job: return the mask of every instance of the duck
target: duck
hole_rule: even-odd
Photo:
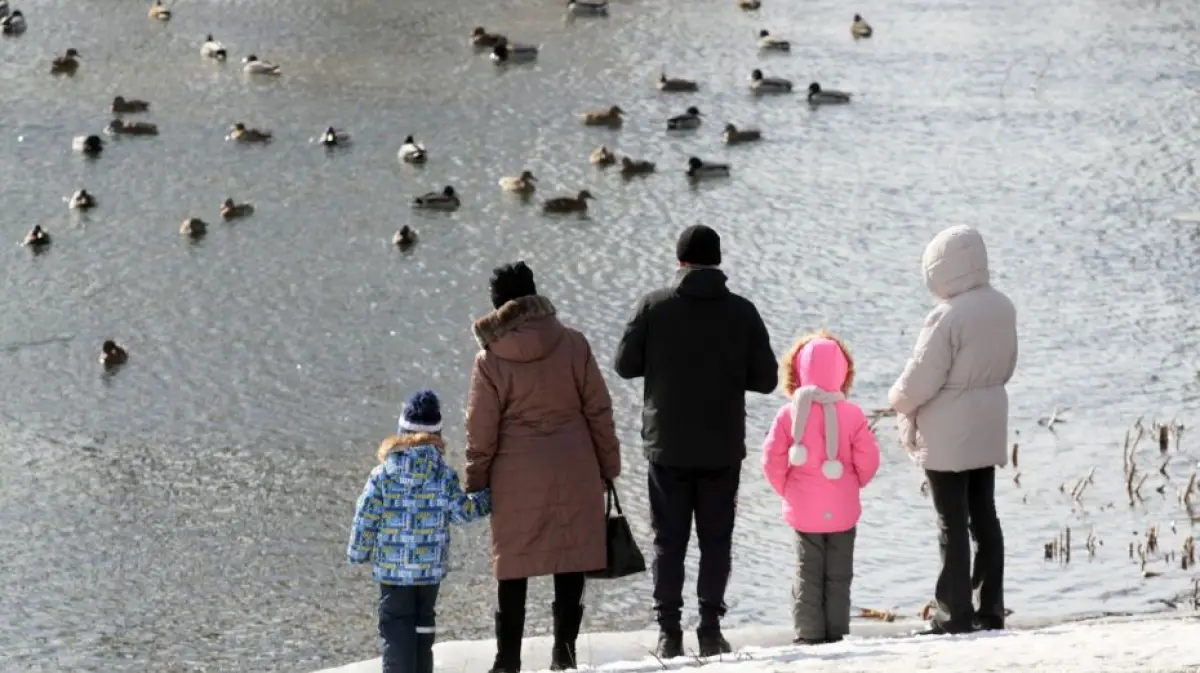
[[[127,351],[112,340],[107,340],[103,342],[99,359],[100,364],[107,368],[116,367],[125,364],[128,358]]]
[[[668,78],[664,72],[662,72],[656,86],[660,91],[669,92],[693,92],[698,91],[698,84],[692,80],[676,78]]]
[[[738,144],[748,142],[757,141],[762,138],[761,130],[753,129],[738,129],[732,122],[725,125],[723,136],[724,142],[728,145]]]
[[[184,220],[180,226],[179,232],[181,236],[186,236],[193,239],[199,238],[205,235],[207,231],[207,223],[200,219],[192,217]]]
[[[220,215],[225,221],[246,217],[254,213],[254,208],[250,203],[237,203],[231,198],[226,198],[222,204],[220,210]]]
[[[250,54],[243,59],[243,71],[249,74],[268,75],[281,75],[281,70],[279,66],[259,59],[256,55]]]
[[[13,36],[21,34],[25,32],[27,26],[23,13],[19,10],[14,10],[12,13],[0,19],[0,31],[5,35]]]
[[[582,113],[580,117],[586,126],[606,126],[612,128],[618,128],[622,126],[623,122],[622,116],[625,112],[618,106],[614,105],[606,110],[595,110]]]
[[[453,211],[458,209],[461,204],[459,197],[452,186],[446,186],[441,192],[430,192],[418,197],[414,198],[413,203],[417,208],[445,211]]]
[[[860,14],[854,14],[850,30],[853,37],[857,39],[860,38],[870,38],[873,33],[873,28],[863,18]]]
[[[503,65],[511,63],[518,63],[531,62],[537,59],[539,48],[536,46],[511,43],[504,41],[494,45],[490,58],[495,65]]]
[[[736,0],[736,3],[739,8],[745,11],[751,11],[761,9],[761,0]]]
[[[793,88],[793,83],[789,80],[781,78],[769,77],[765,77],[761,70],[757,69],[752,71],[750,86],[751,90],[757,93],[790,93]]]
[[[507,42],[505,35],[488,33],[484,27],[480,26],[474,28],[470,35],[470,40],[473,46],[490,48],[498,45]]]
[[[39,225],[35,225],[30,231],[24,239],[23,245],[34,248],[43,247],[50,244],[51,238],[49,234]]]
[[[76,49],[72,48],[68,48],[63,56],[55,57],[51,63],[51,74],[58,74],[73,75],[78,70],[80,55]]]
[[[628,156],[624,156],[621,160],[621,165],[620,174],[627,177],[638,175],[643,175],[655,172],[656,168],[656,163],[646,160],[635,160]]]
[[[790,41],[771,35],[768,30],[764,29],[759,32],[758,43],[759,50],[772,51],[790,51]]]
[[[111,112],[115,114],[120,114],[139,113],[149,111],[150,103],[144,100],[132,99],[126,99],[121,96],[115,96],[111,105]]]
[[[573,16],[606,16],[608,13],[608,4],[607,0],[567,0],[567,9],[569,14]]]
[[[530,170],[524,170],[518,177],[502,177],[499,181],[499,185],[503,191],[519,194],[523,196],[528,196],[536,191],[536,179]]]
[[[702,116],[697,107],[693,106],[688,108],[684,114],[672,117],[667,120],[667,130],[690,130],[698,128],[702,122]]]
[[[398,152],[399,159],[407,163],[422,164],[427,161],[427,153],[425,147],[421,144],[416,142],[412,135],[407,135],[404,140]]]
[[[819,83],[813,81],[808,88],[808,93],[807,98],[810,105],[848,104],[851,100],[851,94],[842,91],[822,89]]]
[[[212,34],[207,34],[204,42],[201,47],[201,54],[205,57],[220,61],[224,61],[227,57],[227,51],[224,44],[215,40]]]
[[[68,203],[70,209],[83,210],[87,210],[96,206],[96,202],[93,196],[85,189],[80,189],[73,194]]]
[[[685,174],[690,178],[695,179],[699,179],[721,177],[726,177],[730,175],[730,166],[727,164],[708,163],[694,156],[688,159],[688,169]]]
[[[148,11],[149,18],[167,22],[171,17],[171,12],[167,7],[163,5],[162,0],[155,0]]]
[[[394,235],[392,240],[393,244],[402,250],[412,247],[417,241],[417,235],[415,231],[407,225],[403,225]]]
[[[104,130],[111,135],[123,135],[154,136],[158,135],[158,128],[156,124],[145,122],[127,122],[118,118],[112,120]]]
[[[81,135],[73,138],[72,145],[72,150],[93,156],[99,154],[103,148],[103,140],[97,135]]]
[[[233,125],[231,133],[229,137],[233,140],[246,143],[263,142],[270,141],[273,134],[269,131],[246,127],[243,123],[238,122]]]
[[[616,157],[606,146],[602,145],[592,151],[589,158],[590,164],[601,166],[608,166],[616,163]]]
[[[595,200],[588,190],[582,190],[574,197],[559,197],[550,199],[544,202],[543,207],[543,213],[587,213],[587,200]]]
[[[323,146],[328,147],[333,147],[349,143],[351,135],[344,131],[339,131],[331,126],[326,128],[317,141]]]

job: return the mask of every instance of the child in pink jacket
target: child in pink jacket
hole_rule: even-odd
[[[853,381],[854,366],[848,350],[837,337],[823,330],[800,338],[781,362],[783,389],[790,399],[778,412],[763,447],[763,471],[772,488],[783,498],[783,517],[797,532],[797,568],[793,593],[793,613],[796,644],[815,644],[839,641],[849,633],[855,533],[861,511],[860,492],[874,476],[880,464],[880,449],[861,408],[845,399]]]

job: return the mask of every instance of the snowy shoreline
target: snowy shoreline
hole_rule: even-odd
[[[1072,673],[1136,670],[1142,673],[1200,673],[1200,649],[1194,645],[1200,630],[1200,613],[1177,613],[1066,622],[1012,620],[1011,630],[952,637],[910,636],[922,623],[910,620],[891,623],[857,622],[852,629],[852,636],[843,643],[813,647],[792,646],[790,627],[757,627],[726,630],[729,640],[739,649],[732,655],[704,660],[690,656],[662,663],[651,655],[657,634],[653,631],[581,634],[578,644],[580,667],[618,673],[652,673],[663,670],[684,671],[703,666],[712,673],[793,673],[847,671],[874,673],[935,669],[940,673],[965,673],[1008,672],[1017,667],[1027,670]],[[495,649],[493,640],[453,641],[435,644],[435,666],[438,671],[482,673],[490,668]],[[549,661],[550,636],[526,637],[522,653],[526,671],[544,670]],[[380,660],[374,659],[316,672],[321,673],[380,673]],[[685,651],[695,651],[694,633],[685,637]]]

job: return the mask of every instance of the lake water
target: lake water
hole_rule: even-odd
[[[494,264],[525,258],[566,321],[588,333],[605,369],[636,296],[670,279],[676,233],[699,220],[722,232],[731,285],[758,303],[780,353],[797,333],[822,325],[844,335],[858,360],[857,401],[881,407],[931,303],[917,274],[921,247],[939,228],[960,222],[980,226],[989,242],[995,280],[1020,309],[1021,362],[1011,388],[1013,440],[1021,443],[1020,485],[1005,471],[998,488],[1008,547],[1008,605],[1023,617],[1154,609],[1157,601],[1189,590],[1193,574],[1156,560],[1162,576],[1144,581],[1126,546],[1149,526],[1160,524],[1163,549],[1178,549],[1191,528],[1176,496],[1200,456],[1192,431],[1160,475],[1156,448],[1144,441],[1145,501],[1128,507],[1120,458],[1123,432],[1139,416],[1190,423],[1196,406],[1200,235],[1170,216],[1197,207],[1193,162],[1200,97],[1200,5],[1184,0],[1020,0],[766,3],[758,14],[741,13],[730,0],[614,0],[611,19],[566,22],[556,0],[413,3],[354,0],[187,0],[166,26],[147,19],[145,1],[48,0],[25,4],[30,31],[0,42],[3,237],[10,242],[0,279],[0,372],[6,388],[0,424],[0,671],[303,671],[374,656],[374,585],[342,560],[353,503],[406,394],[428,384],[442,393],[454,461],[462,466],[462,404],[474,345],[468,325],[488,308],[486,282]],[[932,508],[884,420],[885,465],[864,497],[855,603],[913,614],[932,592],[937,556]],[[728,624],[786,624],[794,550],[776,499],[747,460]],[[457,534],[455,571],[441,594],[442,638],[487,637],[492,607],[485,524]],[[639,540],[650,548],[636,415],[641,387],[609,377],[627,464],[620,485]],[[649,577],[589,586],[585,629],[641,629],[651,623]],[[102,130],[115,94],[151,100],[160,138],[119,138],[94,162],[69,152],[71,135]],[[497,190],[496,179],[529,168],[541,179],[539,197],[589,189],[597,197],[589,219],[549,219]],[[854,105],[811,112],[798,96],[751,99],[745,83],[751,69],[855,91]],[[539,64],[500,71],[467,46],[466,35],[477,23],[544,47]],[[659,162],[659,174],[628,183],[587,163],[587,152],[598,144]],[[733,178],[690,190],[681,173],[688,154],[733,163]],[[457,214],[413,213],[410,197],[452,183],[465,199]],[[622,132],[582,128],[575,113],[616,103],[630,113]],[[111,337],[130,348],[130,364],[110,377],[95,364],[100,342]],[[248,81],[235,62],[250,51],[285,68],[280,80]],[[237,120],[275,131],[271,145],[239,147],[223,140]],[[718,135],[725,121],[764,129],[765,143],[726,149]],[[708,119],[697,133],[667,136],[663,120],[694,103]],[[661,95],[651,86],[661,69],[702,82],[699,95]],[[1076,553],[1071,565],[1043,562],[1042,546],[1071,525]],[[753,446],[783,398],[752,396],[748,421]],[[533,583],[529,633],[548,631],[549,581]],[[408,133],[427,143],[432,158],[424,168],[398,164],[395,152]],[[794,40],[792,55],[758,56],[753,37],[761,27]],[[329,154],[308,141],[330,123],[353,133],[354,145]],[[258,212],[237,224],[221,225],[215,211],[226,196],[253,202]],[[52,79],[47,63],[69,46],[84,55],[77,77]],[[176,228],[189,215],[208,218],[213,230],[197,245],[181,240]],[[16,243],[38,221],[56,238],[38,257]],[[197,49],[208,31],[230,47],[231,63],[205,62]],[[101,205],[85,217],[68,212],[62,198],[85,186]],[[855,44],[847,33],[855,9],[876,24],[876,38]],[[408,255],[389,246],[400,224],[416,227],[422,242]],[[1053,435],[1036,422],[1056,406],[1073,408]],[[1074,507],[1067,492],[1095,466],[1094,482]],[[1104,543],[1090,562],[1081,545],[1092,527]]]

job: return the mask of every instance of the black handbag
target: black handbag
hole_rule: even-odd
[[[645,560],[635,541],[629,524],[622,512],[613,482],[606,481],[606,565],[604,569],[587,572],[585,576],[595,579],[616,579],[630,576],[647,571]]]

